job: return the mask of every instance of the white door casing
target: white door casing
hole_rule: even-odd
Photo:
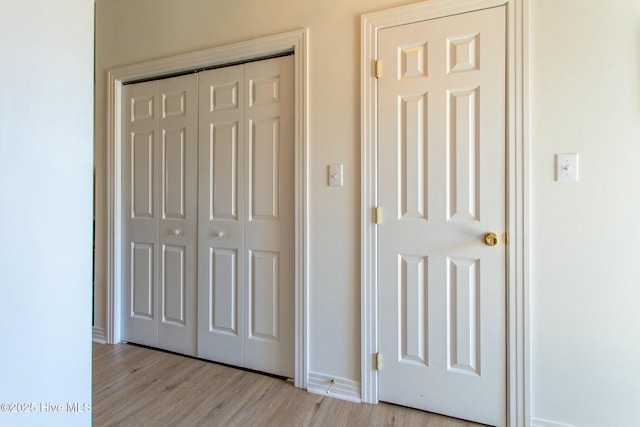
[[[378,378],[375,354],[379,351],[378,328],[378,227],[375,223],[375,209],[378,205],[378,159],[377,154],[378,132],[378,83],[375,76],[380,32],[388,28],[500,6],[506,6],[506,37],[507,41],[506,70],[507,89],[506,98],[507,121],[506,126],[506,215],[509,243],[506,248],[507,256],[506,290],[507,350],[507,389],[506,394],[507,426],[529,426],[528,359],[529,332],[528,327],[528,252],[526,242],[529,231],[528,210],[528,140],[526,132],[527,120],[527,55],[528,39],[526,29],[528,0],[433,0],[362,15],[362,55],[361,59],[362,87],[362,149],[362,225],[361,308],[362,330],[361,340],[362,356],[362,401],[376,404],[379,399]],[[390,71],[382,64],[382,73]],[[382,371],[387,366],[383,356]]]
[[[379,399],[496,426],[504,426],[506,385],[505,258],[505,7],[498,7],[385,29],[379,33],[378,59],[383,69],[378,81],[378,205],[383,214],[378,227],[379,284],[378,288],[379,352],[384,363],[379,375]],[[492,248],[484,243],[483,235],[490,231],[497,233],[501,242]]]
[[[207,71],[200,73],[200,188],[199,227],[201,239],[199,245],[199,313],[198,356],[288,377],[294,376],[294,263],[294,209],[292,196],[294,192],[293,121],[293,57],[283,57]]]
[[[308,29],[302,29],[285,33],[166,58],[116,68],[108,70],[107,141],[108,158],[107,171],[108,212],[107,233],[107,282],[105,335],[107,343],[113,344],[121,341],[121,304],[123,261],[123,217],[122,213],[123,181],[121,122],[124,83],[191,70],[247,61],[285,52],[294,52],[294,156],[295,170],[294,174],[295,238],[294,258],[295,272],[294,282],[295,286],[295,387],[307,387],[307,290],[308,216],[307,212],[308,200],[307,192],[308,112]]]
[[[124,88],[123,122],[123,263],[124,267],[123,286],[123,339],[189,355],[195,355],[196,299],[196,264],[197,220],[196,216],[197,202],[197,76],[191,75],[129,85]]]

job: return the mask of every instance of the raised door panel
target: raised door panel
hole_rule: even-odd
[[[279,272],[279,258],[278,253],[262,251],[251,251],[250,256],[248,288],[249,294],[247,307],[249,319],[248,339],[277,342],[279,333],[279,285],[280,281]]]
[[[279,174],[280,166],[279,145],[280,141],[279,130],[279,118],[265,118],[250,121],[249,154],[249,196],[248,200],[249,204],[250,221],[269,221],[278,220],[280,192]]]
[[[480,145],[478,129],[479,113],[479,87],[447,90],[447,155],[447,216],[452,220],[479,220],[479,207],[480,203],[478,191],[480,187],[479,176],[479,155]]]
[[[163,184],[162,205],[163,219],[178,220],[185,220],[187,216],[186,208],[188,199],[187,194],[187,143],[188,131],[184,126],[179,128],[169,129],[164,130],[162,138],[162,174]]]
[[[239,337],[238,324],[238,311],[242,306],[238,299],[238,254],[236,250],[210,248],[209,259],[209,273],[207,281],[209,285],[208,293],[211,299],[208,303],[208,322],[207,326],[209,331],[234,337]]]
[[[131,178],[130,185],[130,202],[131,210],[130,217],[135,220],[147,218],[148,219],[153,219],[155,210],[154,209],[154,177],[155,173],[154,168],[154,159],[155,133],[153,130],[145,131],[139,132],[132,131],[130,134],[130,156],[131,160],[130,173]]]
[[[399,332],[399,351],[398,360],[402,363],[429,366],[428,355],[428,258],[423,256],[400,256],[399,258],[399,281],[398,300],[399,314],[398,318]]]
[[[134,318],[145,319],[153,321],[155,317],[155,299],[154,278],[155,267],[154,244],[131,243],[131,274],[130,278],[131,288],[131,304],[129,308],[129,315]]]
[[[404,220],[414,220],[427,219],[428,208],[427,141],[427,115],[428,95],[426,94],[400,96],[398,100],[399,104],[399,130],[400,136],[398,140],[399,160],[399,177],[398,182],[399,210],[398,217]]]
[[[454,259],[447,259],[449,273],[447,287],[447,336],[448,370],[473,375],[480,375],[480,317],[480,308],[479,304],[480,290],[480,260]]]
[[[211,126],[208,151],[210,156],[209,161],[209,174],[208,178],[211,191],[208,208],[210,220],[238,220],[238,142],[239,122],[219,123]]]
[[[187,290],[187,282],[186,259],[187,251],[184,246],[167,245],[163,247],[161,287],[162,297],[162,305],[161,309],[162,317],[162,322],[166,324],[172,324],[179,327],[185,327],[187,323],[186,302]]]

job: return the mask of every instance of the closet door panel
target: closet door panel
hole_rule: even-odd
[[[128,85],[123,88],[122,135],[122,156],[123,160],[122,177],[122,225],[123,229],[122,248],[123,259],[122,296],[122,339],[150,346],[158,346],[158,321],[156,281],[157,277],[157,250],[158,214],[157,205],[158,195],[156,159],[158,155],[158,141],[157,122],[159,105],[156,81],[132,85]]]
[[[190,355],[195,355],[196,301],[197,181],[197,76],[190,75],[162,80],[126,85],[123,89],[123,289],[123,339]]]
[[[248,184],[245,202],[248,208],[244,218],[245,226],[245,256],[248,264],[247,277],[249,294],[246,301],[245,319],[249,327],[245,336],[244,367],[289,377],[294,377],[294,264],[294,177],[293,76],[294,65],[293,57],[289,56],[245,64],[246,95],[246,123],[245,166],[247,170]]]
[[[161,314],[159,329],[159,347],[168,350],[190,355],[196,355],[197,302],[196,304],[197,228],[197,214],[198,98],[196,74],[158,80],[160,105],[159,132],[162,141],[159,163],[160,168],[161,210],[162,214],[159,220],[158,246],[163,249],[159,255],[159,310]]]
[[[245,137],[244,123],[245,117],[243,105],[244,89],[244,65],[199,72],[199,252],[198,271],[199,275],[198,320],[198,356],[226,363],[242,366],[244,319],[241,314],[244,309],[244,260],[243,255],[244,227],[241,219],[244,215],[244,195],[245,177],[242,144]]]

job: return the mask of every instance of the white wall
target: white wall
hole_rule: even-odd
[[[531,81],[532,219],[532,332],[531,357],[533,417],[575,426],[640,426],[640,277],[636,269],[640,250],[640,2],[633,0],[600,1],[594,0],[531,0]],[[577,152],[580,156],[580,183],[554,183],[554,153]]]
[[[635,164],[640,154],[640,6],[637,0],[596,1],[572,0],[530,0],[531,74],[531,296],[531,415],[536,425],[619,426],[640,425],[640,367],[640,346],[636,339],[640,316],[640,279],[635,275],[636,241],[640,241],[640,190],[640,169]],[[213,0],[97,0],[96,119],[97,216],[98,221],[96,325],[104,328],[106,217],[106,69],[306,27],[310,28],[310,367],[311,372],[360,381],[360,166],[359,15],[412,2],[401,0],[346,1],[342,0],[244,0],[240,2]],[[576,151],[581,155],[581,181],[575,185],[554,183],[553,154]],[[326,186],[326,164],[345,163],[345,188],[331,188]]]
[[[91,403],[91,314],[93,117],[93,2],[89,0],[0,0],[0,82],[0,225],[0,343],[0,403],[34,403],[35,413],[0,412],[0,426],[78,426],[91,424],[91,413],[68,413],[66,403]],[[64,406],[61,414],[46,413],[40,405],[46,403]]]
[[[360,14],[410,2],[394,0],[367,0],[366,5],[340,0],[321,1],[263,0],[245,0],[238,2],[219,0],[102,0],[97,2],[96,21],[96,156],[98,205],[97,209],[98,247],[96,280],[100,293],[96,303],[96,326],[104,329],[106,224],[106,70],[110,68],[308,27],[310,31],[310,162],[309,166],[310,200],[310,308],[310,371],[360,382],[360,244],[360,219],[359,48]],[[330,163],[344,163],[344,188],[328,188],[326,167]]]

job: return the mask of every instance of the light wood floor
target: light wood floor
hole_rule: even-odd
[[[111,345],[93,344],[93,426],[150,426],[157,427],[190,426],[271,426],[277,427],[332,426],[364,426],[480,427],[479,424],[462,421],[403,407],[383,403],[376,405],[353,403],[310,393],[294,387],[290,382],[212,363],[127,344]]]

